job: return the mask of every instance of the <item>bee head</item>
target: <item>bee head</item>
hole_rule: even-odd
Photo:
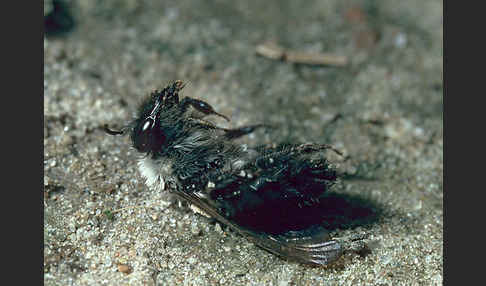
[[[111,135],[123,135],[130,130],[130,136],[134,147],[140,152],[160,152],[166,140],[174,131],[170,128],[170,122],[162,122],[161,115],[163,112],[165,120],[170,113],[169,109],[179,104],[179,98],[178,93],[184,86],[183,81],[177,80],[162,90],[155,90],[140,106],[137,119],[120,130],[112,130],[105,123],[104,131]]]
[[[179,103],[178,92],[183,88],[184,84],[180,81],[176,81],[169,85],[161,91],[157,91],[152,92],[149,98],[141,105],[138,118],[134,121],[134,126],[131,133],[131,137],[134,147],[140,152],[155,152],[160,151],[166,140],[166,130],[162,127],[161,114],[165,110]]]

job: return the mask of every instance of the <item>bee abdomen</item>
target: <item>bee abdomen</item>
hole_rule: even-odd
[[[322,159],[312,161],[304,158],[285,156],[284,161],[281,157],[273,158],[272,162],[266,157],[267,163],[257,159],[258,164],[248,165],[246,169],[229,174],[221,175],[214,179],[214,188],[210,193],[211,199],[217,201],[221,208],[220,213],[227,218],[235,221],[240,225],[251,229],[273,233],[279,233],[308,226],[314,223],[318,223],[316,213],[317,209],[312,206],[319,202],[320,197],[336,180],[336,172]]]

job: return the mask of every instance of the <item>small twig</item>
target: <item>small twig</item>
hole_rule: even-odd
[[[294,51],[287,50],[273,43],[264,43],[256,47],[256,53],[261,56],[276,60],[280,60],[293,63],[313,65],[325,65],[329,66],[342,67],[346,65],[348,61],[346,57],[332,54],[318,53],[310,53],[306,52]]]

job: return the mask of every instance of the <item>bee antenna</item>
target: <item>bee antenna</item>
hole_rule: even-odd
[[[105,124],[103,127],[104,131],[109,134],[112,135],[123,135],[124,133],[124,131],[122,130],[111,130],[108,126],[108,124]]]

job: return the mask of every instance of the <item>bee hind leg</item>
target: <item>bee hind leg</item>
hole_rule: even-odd
[[[298,151],[300,153],[309,153],[316,152],[324,150],[329,149],[342,156],[344,154],[343,153],[335,148],[331,145],[326,144],[322,144],[306,143],[307,144],[302,144],[295,147],[294,147],[296,151]]]
[[[267,127],[266,125],[262,124],[254,124],[256,125],[243,126],[238,128],[232,129],[225,129],[226,133],[225,132],[225,137],[228,139],[234,139],[239,138],[243,136],[247,135],[253,132],[257,129],[263,127]]]

